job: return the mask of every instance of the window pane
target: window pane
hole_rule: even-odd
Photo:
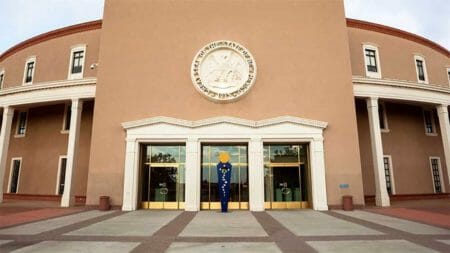
[[[62,158],[61,161],[59,184],[58,194],[61,195],[64,193],[65,178],[66,170],[66,164],[67,160],[66,158]]]
[[[384,106],[383,104],[380,104],[378,108],[379,118],[380,124],[380,128],[382,129],[386,129],[386,127],[384,115],[385,115]]]
[[[438,159],[431,159],[432,169],[432,173],[434,184],[434,188],[436,193],[440,193],[442,192],[441,181],[440,182],[439,164]]]
[[[419,80],[424,81],[425,81],[425,78],[423,66],[423,61],[419,60],[416,60],[417,68],[418,72],[418,76]]]
[[[10,192],[11,193],[17,193],[19,176],[20,168],[20,160],[13,160],[13,168],[11,177]]]
[[[375,53],[375,50],[367,49],[365,50],[366,52],[367,70],[371,72],[377,72],[376,51]]]
[[[66,111],[64,126],[64,130],[70,130],[71,113],[71,105],[69,105],[66,107]]]
[[[426,133],[434,133],[433,123],[432,112],[427,110],[425,112],[424,110],[424,115],[425,127]]]
[[[299,153],[300,146],[298,145],[266,145],[265,144],[264,149],[269,149],[270,155],[270,162],[273,163],[297,162],[300,162]]]
[[[390,164],[388,156],[383,158],[384,164],[385,176],[387,192],[390,194],[392,194],[392,186],[391,181],[390,168]]]
[[[173,146],[151,145],[151,149],[148,145],[147,148],[147,154],[151,155],[151,157],[147,157],[147,160],[149,160],[153,163],[177,163],[181,162],[180,156],[182,153],[185,154],[185,150],[184,152],[185,147],[183,146],[177,145]],[[151,150],[151,154],[149,151]]]
[[[28,64],[27,62],[26,78],[25,82],[27,83],[32,81],[32,77],[34,66],[34,62],[29,62]]]
[[[71,72],[73,73],[71,74],[81,73],[82,71],[82,60],[84,56],[84,52],[82,51],[78,51],[73,53],[72,68]]]
[[[21,135],[24,134],[25,134],[26,126],[27,112],[20,112],[19,115],[19,124],[17,130],[17,134]]]

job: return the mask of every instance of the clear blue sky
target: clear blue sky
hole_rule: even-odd
[[[0,0],[0,54],[16,44],[33,36],[55,29],[79,23],[102,18],[104,0]],[[347,17],[365,20],[387,25],[418,34],[434,41],[449,49],[450,45],[450,0],[344,0],[345,4]]]

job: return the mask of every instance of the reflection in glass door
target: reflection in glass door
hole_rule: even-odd
[[[219,154],[222,152],[228,152],[232,166],[232,170],[230,186],[230,201],[228,205],[228,209],[248,209],[248,198],[249,194],[248,189],[248,171],[247,150],[247,146],[243,144],[206,144],[202,146],[202,162],[201,185],[201,209],[220,209],[220,198],[219,198],[217,169],[216,167],[219,161]]]
[[[143,145],[142,150],[142,155],[141,184],[140,190],[141,200],[141,207],[144,209],[184,209],[184,192],[185,186],[184,177],[185,147],[180,145]]]
[[[308,190],[309,180],[307,168],[307,145],[275,144],[270,145],[264,145],[265,179],[265,209],[280,209],[303,208],[308,208]]]

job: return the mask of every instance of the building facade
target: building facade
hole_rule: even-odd
[[[450,129],[448,108],[450,104],[450,63],[448,50],[429,40],[391,27],[345,18],[342,1],[234,1],[137,1],[127,2],[111,0],[105,2],[104,19],[63,28],[34,37],[11,48],[0,56],[0,105],[3,109],[0,139],[0,187],[3,198],[55,200],[66,206],[82,203],[97,205],[100,196],[110,196],[113,205],[121,206],[123,210],[149,209],[182,209],[190,211],[219,208],[217,165],[220,153],[228,153],[232,167],[230,208],[257,211],[268,209],[309,208],[320,210],[340,207],[343,195],[351,195],[355,204],[361,206],[373,199],[378,206],[389,206],[390,199],[405,196],[448,197],[450,174]]]

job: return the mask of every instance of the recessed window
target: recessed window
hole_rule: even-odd
[[[65,108],[63,120],[63,126],[62,131],[63,133],[67,133],[70,129],[71,113],[71,105],[66,105]]]
[[[59,160],[58,171],[57,185],[56,190],[56,194],[61,195],[64,193],[64,189],[66,172],[67,159],[66,156],[60,156]]]
[[[393,176],[392,161],[391,156],[385,155],[383,158],[384,167],[385,175],[386,186],[388,194],[393,194],[395,193],[394,188]]]
[[[364,57],[366,76],[368,77],[377,78],[381,78],[381,73],[379,56],[377,47],[372,45],[364,44],[363,47]]]
[[[414,58],[416,70],[417,77],[417,81],[420,83],[428,84],[428,80],[427,71],[425,60],[422,56],[416,55],[415,54]]]
[[[5,77],[5,75],[4,71],[0,71],[0,89],[3,89],[3,85]]]
[[[25,66],[24,75],[23,84],[30,84],[33,82],[36,65],[36,59],[35,57],[31,57],[26,61]]]
[[[366,59],[368,63],[367,66],[367,70],[371,72],[375,72],[379,71],[377,69],[376,52],[375,50],[370,49],[366,49]]]
[[[11,166],[9,180],[8,189],[8,193],[18,193],[20,175],[21,165],[21,158],[13,158],[11,162]]]
[[[0,89],[3,89],[3,82],[5,79],[5,72],[1,71],[3,72],[0,72]]]
[[[84,51],[77,51],[73,53],[72,68],[71,72],[72,74],[81,73],[82,71],[82,61],[84,57]]]
[[[380,129],[385,132],[387,132],[389,131],[387,119],[386,107],[384,103],[379,103],[378,110],[379,115]]]
[[[425,129],[425,133],[429,135],[435,135],[436,133],[436,129],[433,112],[432,110],[423,110],[424,123]]]
[[[442,170],[439,157],[430,157],[430,162],[432,177],[433,187],[434,193],[443,193],[444,191],[444,186],[442,180]]]
[[[17,126],[16,131],[16,135],[19,136],[24,136],[26,132],[27,122],[27,111],[20,111],[18,114]]]
[[[418,79],[422,81],[425,81],[425,76],[424,72],[423,61],[421,60],[416,60],[416,64],[418,73]]]
[[[72,47],[70,55],[70,62],[69,66],[68,79],[78,79],[83,78],[84,66],[86,50],[86,46],[84,45],[77,45],[79,46]]]

